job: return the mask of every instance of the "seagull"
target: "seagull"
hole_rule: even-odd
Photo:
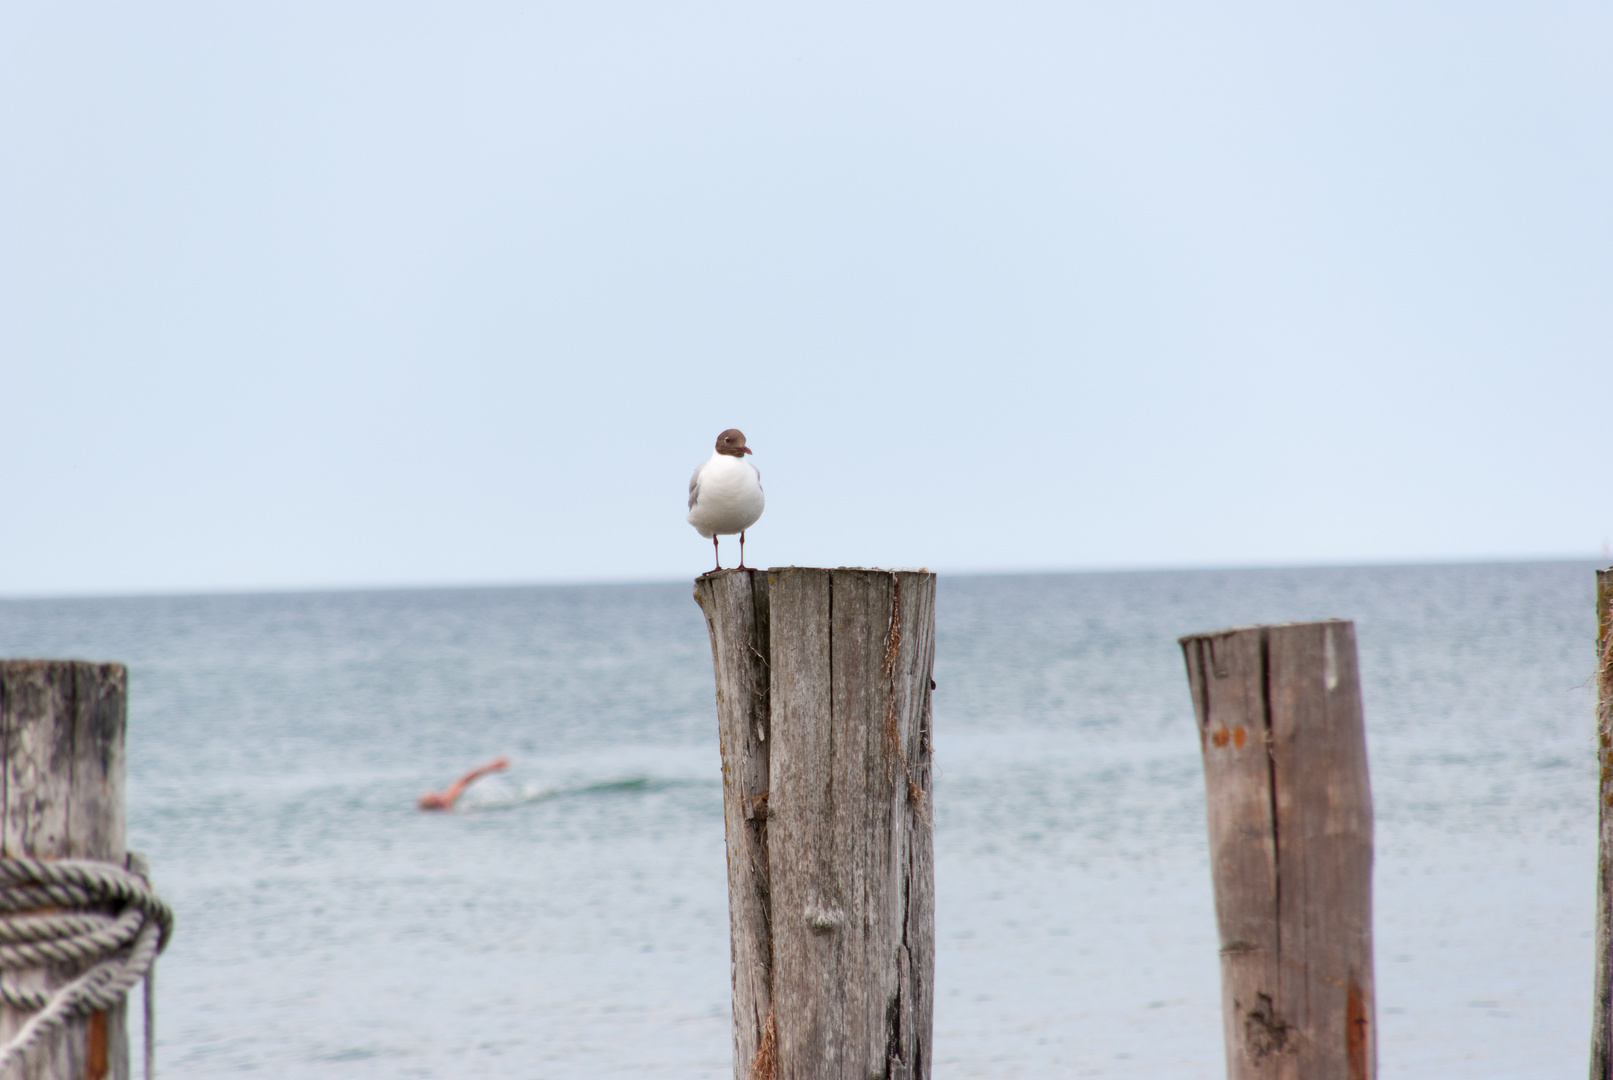
[[[712,456],[697,467],[690,481],[687,520],[701,535],[712,539],[717,563],[716,570],[721,571],[718,535],[738,533],[740,538],[740,560],[738,569],[744,569],[743,548],[745,531],[760,518],[765,502],[759,470],[743,457],[753,453],[739,429],[727,429],[718,436]]]

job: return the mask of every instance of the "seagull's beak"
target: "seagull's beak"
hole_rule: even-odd
[[[747,446],[740,448],[744,454],[751,454],[754,452]]]

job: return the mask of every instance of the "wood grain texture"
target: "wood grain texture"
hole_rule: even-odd
[[[1613,569],[1597,571],[1596,610],[1598,632],[1596,645],[1598,702],[1596,716],[1598,739],[1599,774],[1598,799],[1599,838],[1595,940],[1595,979],[1590,1074],[1592,1080],[1613,1080]]]
[[[1372,811],[1353,624],[1341,619],[1327,622],[1244,628],[1181,638],[1198,724],[1206,778],[1207,813],[1222,962],[1224,1031],[1229,1075],[1234,1080],[1368,1080],[1376,1075],[1376,1032],[1371,927]]]
[[[925,573],[775,567],[748,587],[765,596],[766,616],[759,620],[732,598],[740,572],[705,575],[695,587],[711,628],[725,766],[725,806],[754,804],[756,776],[766,783],[765,884],[736,871],[735,852],[756,850],[750,839],[758,828],[731,811],[727,814],[734,949],[736,1077],[812,1080],[929,1077],[933,1005],[934,909],[930,726],[934,636],[934,575]],[[748,744],[731,735],[739,712],[730,687],[742,679],[728,644],[765,623],[766,701],[752,692],[746,709],[766,711],[765,723],[752,716],[747,728],[766,735]],[[764,980],[773,1018],[771,1054],[755,1055],[765,1036],[757,979]],[[765,744],[766,763],[733,764]],[[757,919],[752,899],[766,910]]]
[[[736,571],[708,574],[695,582],[695,597],[705,615],[713,652],[719,737],[724,783],[724,811],[730,907],[733,1038],[735,1061],[749,1067],[761,1047],[772,1005],[771,985],[772,947],[768,900],[768,772],[769,692],[768,577],[763,571]]]
[[[98,859],[123,865],[126,857],[124,823],[124,761],[126,670],[122,665],[59,661],[0,661],[0,848],[7,856]],[[56,1045],[39,1053],[30,1080],[124,1080],[129,1075],[125,1006],[71,1025]],[[21,986],[52,989],[79,974],[74,968],[4,974]],[[0,1040],[12,1036],[31,1015],[0,1004]]]

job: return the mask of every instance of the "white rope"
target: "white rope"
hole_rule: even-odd
[[[16,1009],[35,1012],[0,1050],[0,1078],[16,1073],[33,1050],[52,1041],[74,1018],[118,1005],[137,982],[146,979],[145,1063],[147,1080],[152,1076],[154,1038],[151,975],[156,956],[165,948],[173,929],[173,911],[150,888],[145,860],[131,852],[128,870],[100,860],[0,858],[0,1000]],[[13,986],[8,977],[21,970],[62,965],[82,966],[79,976],[50,992]]]

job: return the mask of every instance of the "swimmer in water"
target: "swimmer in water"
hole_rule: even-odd
[[[417,804],[420,810],[450,811],[459,797],[470,784],[484,775],[506,769],[509,763],[508,758],[502,756],[469,771],[460,777],[442,792],[429,792],[420,796]]]

